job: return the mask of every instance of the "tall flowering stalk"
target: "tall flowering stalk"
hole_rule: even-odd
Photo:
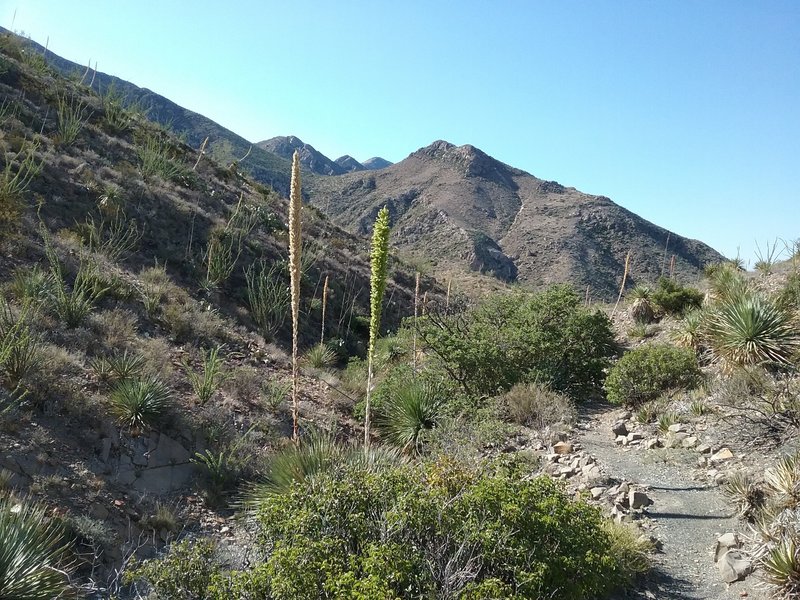
[[[326,313],[328,294],[329,280],[329,276],[327,274],[324,281],[322,296],[321,334],[320,345],[324,344],[325,328],[325,323]]]
[[[415,280],[414,307],[414,320],[413,343],[412,368],[415,375],[416,373],[417,347],[417,326],[419,302],[420,280],[420,273],[416,271]]]
[[[299,388],[298,347],[299,312],[300,298],[301,259],[301,181],[299,161],[299,155],[296,150],[293,156],[291,178],[289,213],[289,263],[291,295],[292,329],[292,401],[293,439],[296,443],[298,439],[298,396]]]
[[[370,403],[373,373],[373,362],[376,340],[380,325],[382,306],[382,300],[385,292],[388,264],[389,218],[389,211],[385,206],[379,213],[375,222],[372,240],[370,294],[371,314],[368,353],[368,377],[366,393],[365,422],[365,449],[369,449],[370,441],[371,411]]]

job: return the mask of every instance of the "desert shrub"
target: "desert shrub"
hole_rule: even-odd
[[[436,427],[441,418],[446,398],[439,387],[421,378],[407,378],[398,385],[396,384],[376,410],[376,424],[380,432],[389,442],[405,451],[420,451],[424,433]]]
[[[16,154],[4,156],[4,166],[0,174],[0,238],[12,231],[19,226],[25,205],[24,196],[33,180],[38,177],[41,171],[43,161],[36,158],[36,153],[39,147],[37,143],[31,143],[25,142]]]
[[[215,572],[216,566],[213,560],[214,547],[210,541],[204,540],[193,541],[187,539],[171,545],[167,554],[162,559],[144,561],[125,573],[124,582],[130,583],[140,580],[145,580],[157,600],[192,600],[209,597],[207,591]]]
[[[629,351],[611,368],[605,383],[608,399],[614,403],[635,406],[650,400],[654,400],[667,391],[673,389],[690,389],[700,382],[701,374],[694,353],[689,350],[662,344],[647,344]]]
[[[120,381],[110,395],[113,411],[122,424],[135,433],[146,427],[157,425],[164,415],[171,397],[171,393],[168,387],[161,381],[154,377],[127,379]]]
[[[630,301],[630,315],[637,324],[650,324],[655,318],[655,307],[653,303],[653,292],[649,287],[641,285],[637,285],[628,292],[627,296]]]
[[[37,306],[44,304],[53,294],[56,283],[51,273],[42,269],[37,265],[32,266],[34,267],[17,270],[10,285],[10,291],[19,302],[30,302]]]
[[[303,362],[308,366],[315,369],[328,369],[336,364],[337,357],[335,352],[326,345],[322,344],[317,344],[307,351],[303,358]]]
[[[183,365],[190,383],[201,404],[205,404],[230,376],[229,372],[226,370],[223,358],[219,356],[220,347],[218,346],[213,348],[209,351],[201,350],[202,372],[198,373],[185,361]]]
[[[614,351],[614,337],[606,314],[583,307],[583,300],[568,286],[554,286],[539,294],[518,293],[494,296],[478,307],[461,315],[439,315],[430,313],[419,321],[420,340],[436,358],[439,365],[469,393],[491,395],[508,390],[517,382],[538,381],[549,384],[552,389],[576,397],[584,397],[597,392],[604,378],[604,372]]]
[[[74,97],[68,97],[64,94],[58,96],[56,105],[57,121],[58,130],[54,140],[59,144],[65,146],[69,146],[75,142],[88,119],[87,107],[80,98]]]
[[[38,370],[42,362],[41,347],[43,342],[34,330],[30,322],[32,309],[30,305],[25,305],[20,311],[16,312],[0,297],[0,374],[7,389],[14,390],[27,377]]]
[[[559,424],[570,424],[576,420],[576,411],[572,400],[562,394],[550,390],[547,386],[536,383],[518,384],[501,397],[511,420],[521,425],[526,425],[538,431]]]
[[[136,140],[136,150],[142,176],[146,179],[154,177],[159,177],[165,181],[176,180],[185,171],[184,167],[176,162],[174,154],[168,143],[160,140],[157,134],[151,133]]]
[[[683,315],[683,318],[679,321],[675,330],[671,334],[672,339],[677,346],[689,348],[699,353],[703,347],[704,312],[701,309],[687,310]]]
[[[285,322],[289,311],[290,299],[289,289],[280,272],[275,266],[268,268],[262,264],[259,268],[251,267],[245,272],[247,288],[247,295],[252,317],[258,327],[260,333],[266,340],[271,340],[281,328]]]
[[[728,367],[760,365],[776,367],[786,367],[791,365],[794,354],[800,349],[800,333],[793,315],[762,294],[755,292],[739,294],[729,299],[725,297],[719,301],[708,311],[704,328],[709,347],[714,357],[723,362]]]
[[[682,314],[686,311],[691,309],[700,307],[703,300],[703,293],[695,288],[683,285],[673,279],[662,277],[658,279],[657,287],[652,294],[652,300],[660,309],[669,314]]]
[[[782,287],[778,292],[776,302],[782,308],[790,310],[796,310],[800,309],[800,273],[795,272],[790,273]]]
[[[261,545],[271,550],[264,564],[244,576],[259,580],[260,592],[272,598],[314,599],[328,596],[352,598],[459,597],[469,584],[471,597],[476,598],[490,590],[501,589],[519,598],[581,599],[603,597],[630,578],[633,570],[641,570],[642,562],[620,548],[630,548],[630,540],[608,530],[597,510],[564,494],[550,478],[525,479],[513,470],[482,473],[444,462],[418,466],[396,466],[375,470],[348,463],[292,485],[283,493],[263,498],[257,506]]]
[[[60,596],[68,590],[65,559],[68,547],[63,540],[62,530],[57,523],[48,519],[44,509],[31,504],[16,505],[16,501],[8,497],[0,497],[0,598],[27,600],[50,600]]]

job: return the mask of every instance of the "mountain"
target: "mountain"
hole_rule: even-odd
[[[366,170],[365,166],[349,155],[345,155],[336,159],[335,162],[347,172],[361,171]]]
[[[87,67],[65,59],[53,53],[34,41],[18,37],[20,44],[45,57],[48,65],[62,75],[75,80],[84,79],[86,84],[91,83],[91,88],[103,96],[110,92],[121,95],[125,104],[142,112],[150,119],[166,127],[183,138],[185,142],[197,150],[207,137],[206,153],[219,162],[226,165],[236,162],[239,168],[260,182],[270,186],[282,194],[288,194],[291,163],[284,158],[261,148],[208,118],[178,105],[174,102],[146,88],[140,87],[121,78],[100,72],[87,71]],[[8,30],[0,27],[0,35],[14,35]]]
[[[298,150],[301,165],[313,173],[320,175],[340,175],[348,172],[345,168],[330,159],[318,151],[312,146],[304,142],[295,136],[280,136],[259,142],[255,146],[291,161],[293,153]]]
[[[631,252],[630,283],[653,281],[663,272],[664,262],[674,255],[676,275],[682,279],[696,279],[704,264],[724,260],[720,254],[700,241],[687,239],[658,226],[617,205],[607,197],[586,194],[552,181],[547,181],[500,162],[471,145],[457,146],[444,141],[437,141],[409,155],[405,160],[377,171],[352,173],[335,178],[317,178],[311,184],[310,200],[324,208],[334,222],[359,233],[368,232],[380,207],[388,205],[392,218],[392,241],[395,246],[435,261],[439,265],[460,266],[492,275],[506,282],[518,282],[534,289],[556,282],[569,282],[583,289],[589,286],[592,296],[610,300],[617,293],[627,252]]]
[[[368,170],[377,170],[385,168],[390,166],[394,164],[380,157],[373,157],[363,162],[362,165]]]

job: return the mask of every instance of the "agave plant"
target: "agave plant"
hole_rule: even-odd
[[[413,450],[418,450],[421,444],[423,433],[435,427],[440,418],[444,400],[442,396],[434,386],[421,380],[415,379],[403,386],[399,386],[385,401],[378,416],[378,426],[390,442],[404,451]]]
[[[766,498],[762,490],[756,485],[751,476],[744,472],[735,472],[727,478],[722,487],[723,495],[736,506],[737,511],[740,517],[750,520],[755,517],[764,506]]]
[[[648,324],[653,322],[655,318],[655,308],[652,301],[652,292],[649,287],[642,285],[637,285],[628,292],[628,297],[631,301],[630,310],[630,315],[636,323],[643,324]]]
[[[756,293],[744,293],[730,300],[721,301],[709,314],[706,323],[710,348],[714,355],[729,366],[769,365],[776,366],[789,366],[794,353],[800,348],[800,332],[791,314],[778,307],[776,304]]]
[[[0,598],[20,600],[50,600],[61,596],[68,588],[65,573],[65,559],[68,546],[65,542],[60,527],[48,519],[44,510],[36,505],[19,504],[8,497],[2,497],[0,501]]]
[[[148,426],[155,425],[162,416],[171,397],[171,391],[160,379],[153,377],[148,378],[136,378],[121,381],[113,391],[110,396],[114,412],[124,426],[128,427],[135,433]]]
[[[762,578],[767,582],[780,588],[781,593],[790,598],[796,598],[800,591],[800,550],[794,537],[787,536],[763,557],[760,562],[763,572]]]

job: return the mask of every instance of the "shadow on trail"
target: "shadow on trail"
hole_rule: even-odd
[[[649,489],[653,490],[674,491],[705,491],[709,490],[716,489],[716,486],[704,485],[706,486],[685,486],[681,487],[677,486],[665,486],[649,485]]]
[[[655,520],[662,519],[676,519],[699,520],[720,520],[732,518],[735,515],[700,515],[683,513],[665,512],[661,513],[652,511],[648,512],[648,516]]]
[[[624,595],[616,596],[614,600],[633,599],[650,599],[655,598],[659,600],[696,600],[700,597],[695,595],[696,590],[688,580],[665,572],[657,565],[641,578],[634,589],[628,591]]]

